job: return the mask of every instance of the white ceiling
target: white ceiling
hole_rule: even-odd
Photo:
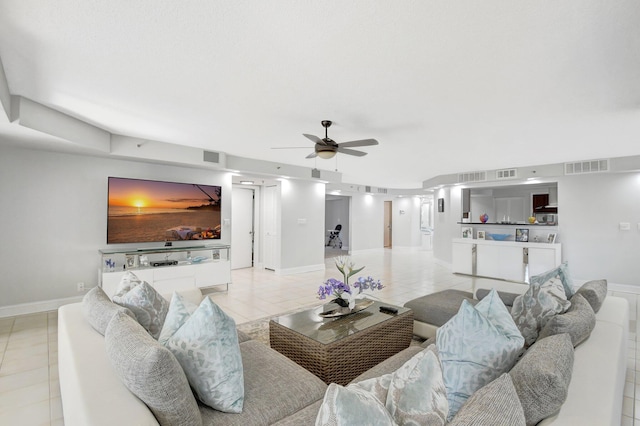
[[[0,0],[0,54],[11,94],[23,96],[116,133],[208,149],[246,157],[331,170],[336,169],[336,160],[304,159],[314,146],[301,133],[324,134],[319,121],[329,118],[335,122],[328,135],[338,142],[367,138],[378,138],[380,145],[361,149],[370,153],[361,158],[338,155],[337,167],[346,182],[396,188],[420,187],[422,181],[447,173],[640,154],[640,4],[637,0],[489,1],[323,1],[107,0]],[[30,144],[31,133],[0,119],[0,143]],[[71,149],[58,139],[39,136],[37,145]],[[271,150],[283,146],[301,146],[309,149]]]

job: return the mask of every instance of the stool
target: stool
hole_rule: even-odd
[[[473,305],[479,302],[473,298],[473,294],[470,292],[452,289],[448,289],[442,291],[426,295],[406,302],[404,306],[413,310],[414,314],[414,334],[421,337],[426,338],[434,337],[438,328],[443,325],[458,312],[463,300],[467,300]]]

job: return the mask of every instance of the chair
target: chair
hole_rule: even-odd
[[[334,248],[342,248],[342,242],[340,238],[340,232],[342,228],[342,224],[337,224],[339,225],[336,225],[335,229],[329,231],[328,240],[326,246],[330,246]]]

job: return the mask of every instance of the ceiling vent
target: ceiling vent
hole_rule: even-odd
[[[370,193],[372,192],[372,187],[370,186],[365,186],[365,192]]]
[[[203,161],[218,164],[220,163],[220,153],[216,152],[208,151],[204,151]]]
[[[609,159],[600,159],[598,160],[581,161],[579,162],[565,163],[565,175],[608,172],[610,171],[609,166]]]
[[[478,182],[485,181],[487,180],[486,175],[486,171],[474,171],[476,172],[460,173],[458,176],[458,181],[459,183],[466,182]]]
[[[517,178],[517,169],[504,169],[500,170],[496,170],[496,179],[500,180],[501,179],[513,179]]]
[[[382,194],[387,194],[387,188],[377,188],[377,193]]]
[[[311,170],[311,177],[314,178],[319,178],[321,177],[321,173],[319,169],[315,168]]]

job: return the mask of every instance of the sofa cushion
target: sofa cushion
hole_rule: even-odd
[[[591,306],[581,294],[577,293],[571,299],[571,307],[563,314],[557,315],[550,319],[540,333],[538,339],[557,334],[568,333],[571,338],[573,346],[577,346],[589,337],[596,324],[596,317]]]
[[[563,262],[561,265],[548,271],[530,277],[530,284],[541,284],[548,281],[552,278],[556,278],[562,283],[566,298],[568,299],[572,297],[574,293],[573,286],[573,282],[569,271],[568,262]]]
[[[442,372],[435,345],[433,345],[415,355],[394,372],[375,378],[351,384],[346,387],[334,384],[329,386],[316,420],[316,425],[341,424],[345,425],[360,424],[407,424],[444,425],[448,410],[448,404]]]
[[[322,399],[327,387],[320,379],[283,355],[257,341],[247,341],[240,345],[244,369],[245,387],[245,394],[243,411],[239,414],[225,413],[200,404],[200,408],[204,424],[232,426],[261,425],[270,425],[291,415],[317,401]]]
[[[411,309],[414,313],[414,320],[439,327],[443,325],[457,313],[463,300],[467,300],[472,304],[478,303],[473,298],[473,293],[453,289],[450,289],[426,295],[409,301],[404,306]]]
[[[352,383],[356,383],[365,380],[378,377],[388,373],[392,373],[402,366],[405,363],[414,356],[426,348],[426,347],[415,345],[417,346],[411,346],[394,355],[371,368],[352,380]],[[429,339],[434,343],[435,343],[435,339]]]
[[[521,293],[514,293],[499,291],[498,289],[497,293],[500,298],[506,306],[513,306],[514,301]],[[490,293],[491,289],[480,288],[476,291],[475,295],[478,300],[482,300]]]
[[[168,311],[169,303],[151,286],[144,281],[136,285],[131,286],[128,291],[118,292],[113,298],[113,302],[131,310],[140,324],[156,339],[158,338]]]
[[[121,312],[117,312],[107,327],[105,334],[105,345],[107,354],[115,371],[127,388],[147,405],[161,425],[201,425],[202,421],[197,404],[181,366],[170,352],[151,337],[144,328],[131,317]],[[117,406],[111,408],[117,410]]]
[[[558,411],[566,399],[571,378],[574,358],[574,349],[569,335],[565,333],[544,338],[537,341],[525,354],[509,373],[511,377],[524,411],[527,425],[533,425]]]
[[[467,399],[476,391],[510,369],[520,353],[524,344],[524,340],[507,309],[494,290],[474,307],[464,300],[460,311],[448,322],[437,331],[437,346],[442,364],[449,405],[448,419],[450,421]]]
[[[211,300],[207,296],[190,316],[183,304],[184,311],[175,315],[185,321],[181,324],[173,324],[177,329],[166,341],[165,346],[173,353],[184,370],[190,384],[196,393],[200,401],[215,409],[231,413],[242,413],[244,397],[244,384],[243,367],[235,321]],[[173,312],[178,312],[177,307]]]
[[[128,309],[115,304],[110,300],[107,294],[103,291],[101,287],[94,287],[85,294],[82,303],[82,310],[85,317],[91,326],[103,336],[106,329],[113,316],[118,312],[122,312],[130,316],[135,319],[134,314]]]
[[[449,426],[493,426],[497,425],[524,426],[526,423],[524,412],[509,373],[505,373],[487,385],[477,391],[470,397],[450,423],[446,424]]]
[[[272,425],[275,426],[291,426],[312,425],[314,424],[323,401],[324,400],[319,400],[314,403],[283,419]]]
[[[575,292],[581,294],[587,301],[591,306],[594,312],[598,313],[607,295],[608,288],[607,284],[607,280],[604,279],[600,280],[595,280],[589,281],[584,284]]]
[[[186,321],[191,316],[198,306],[184,299],[182,295],[174,291],[168,309],[161,331],[158,338],[158,342],[164,345]]]
[[[538,337],[540,331],[552,317],[567,310],[570,305],[561,282],[556,278],[552,278],[543,283],[532,283],[524,294],[516,298],[512,307],[511,314],[524,338],[527,346],[533,344]]]

